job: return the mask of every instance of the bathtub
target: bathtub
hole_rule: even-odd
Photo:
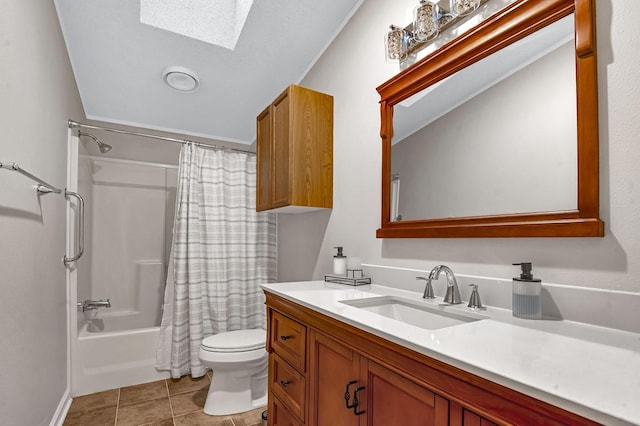
[[[160,327],[152,327],[129,329],[136,326],[136,315],[116,315],[82,320],[79,324],[77,337],[72,354],[72,396],[79,396],[106,390],[168,378],[169,372],[160,372],[155,369],[156,350]]]

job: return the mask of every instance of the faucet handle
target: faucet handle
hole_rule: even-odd
[[[474,309],[484,309],[483,305],[482,305],[478,289],[478,285],[476,284],[469,284],[470,287],[472,287],[472,291],[469,299],[468,306],[469,308]]]
[[[434,291],[432,285],[431,278],[421,277],[423,276],[419,276],[415,278],[418,280],[425,280],[426,282],[425,291],[424,289],[423,298],[426,299],[435,299],[435,296]]]

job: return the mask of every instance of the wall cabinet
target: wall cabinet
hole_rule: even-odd
[[[577,415],[419,353],[267,292],[268,319],[269,383],[269,420],[271,425],[298,425],[323,426],[332,424],[343,426],[444,425],[487,426],[511,424],[546,424],[596,425],[596,423]]]
[[[256,206],[257,211],[271,210],[286,212],[301,212],[321,208],[332,208],[333,197],[333,97],[325,94],[291,84],[282,94],[257,117],[257,183]]]

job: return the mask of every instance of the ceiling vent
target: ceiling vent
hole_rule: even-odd
[[[187,68],[179,66],[171,66],[164,69],[162,74],[164,82],[173,89],[182,92],[192,92],[199,86],[199,80],[195,72]]]

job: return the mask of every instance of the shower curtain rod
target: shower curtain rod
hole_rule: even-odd
[[[221,149],[227,149],[233,151],[251,154],[255,154],[255,152],[240,149],[232,148],[220,145],[202,143],[185,139],[179,139],[154,135],[150,134],[129,131],[118,129],[79,123],[72,120],[68,120],[68,125],[70,129],[76,128],[93,129],[102,130],[110,132],[130,135],[143,137],[161,140],[175,143],[186,144],[190,143],[204,148]]]

